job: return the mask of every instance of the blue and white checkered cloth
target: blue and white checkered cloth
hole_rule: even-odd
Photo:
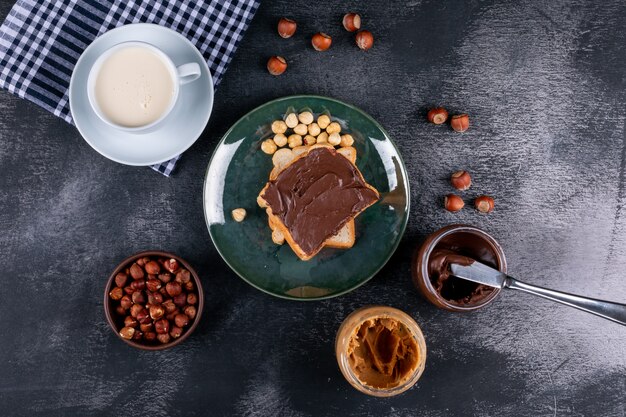
[[[258,8],[260,0],[54,0],[18,0],[0,28],[0,87],[20,97],[28,99],[72,124],[69,106],[68,89],[73,68],[84,49],[98,36],[113,28],[131,23],[152,23],[168,27],[186,36],[199,50],[207,60],[215,85],[219,83],[244,33]],[[151,167],[168,177],[173,170],[180,156]]]

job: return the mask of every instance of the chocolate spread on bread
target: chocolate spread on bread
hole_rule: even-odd
[[[313,253],[321,247],[327,239],[333,236],[351,219],[378,200],[379,194],[366,183],[357,167],[346,158],[330,148],[316,148],[296,160],[286,168],[270,183],[262,196],[274,214],[281,220],[297,244],[307,254]]]

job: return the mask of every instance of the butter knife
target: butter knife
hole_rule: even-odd
[[[553,290],[528,284],[515,279],[495,269],[474,260],[474,262],[468,266],[452,263],[450,269],[453,275],[459,278],[497,288],[506,288],[518,290],[567,305],[607,319],[626,326],[626,305],[612,302],[589,298]]]

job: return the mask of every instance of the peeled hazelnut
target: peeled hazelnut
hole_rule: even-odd
[[[161,318],[165,315],[165,309],[161,306],[157,305],[153,305],[152,307],[151,305],[149,312],[150,316],[153,320],[157,320]]]
[[[328,143],[329,143],[334,146],[336,146],[340,144],[341,142],[341,136],[337,132],[330,134],[328,138]]]
[[[341,131],[341,125],[337,122],[332,122],[327,126],[326,131],[329,135],[333,133],[340,133]]]
[[[130,296],[129,295],[125,295],[121,298],[120,302],[120,306],[125,310],[128,310],[133,304],[133,303]]]
[[[287,62],[283,57],[279,56],[273,56],[268,59],[267,66],[268,72],[272,75],[276,76],[280,75],[286,71],[287,67]]]
[[[278,27],[278,31],[279,35],[283,38],[290,38],[296,32],[297,26],[296,22],[293,20],[284,17],[279,20]]]
[[[144,277],[144,271],[137,263],[133,263],[133,264],[130,268],[130,274],[134,280],[145,278]]]
[[[352,136],[349,134],[343,134],[345,135],[341,135],[341,140],[339,144],[339,146],[344,147],[348,147],[353,145],[354,144],[354,140]]]
[[[159,290],[162,286],[162,282],[160,280],[156,279],[149,279],[146,283],[146,287],[148,291],[154,292]]]
[[[173,301],[176,306],[180,307],[184,307],[187,303],[187,295],[183,293],[182,293],[178,295],[174,297],[173,296]]]
[[[123,327],[120,331],[119,333],[121,337],[128,340],[132,339],[134,335],[136,330],[134,328],[130,327]]]
[[[437,107],[439,108],[434,108],[428,111],[427,117],[428,121],[437,125],[444,124],[448,117],[448,112],[443,108],[441,107]]]
[[[178,262],[177,260],[172,258],[173,259],[168,260],[164,262],[164,266],[170,273],[174,273],[178,270],[179,266]]]
[[[123,289],[119,287],[116,287],[112,289],[109,294],[110,298],[114,300],[119,300],[122,298],[124,294]]]
[[[317,123],[321,129],[326,129],[331,122],[331,121],[329,116],[325,114],[322,114],[318,117],[317,122]]]
[[[361,28],[361,19],[359,15],[355,13],[349,13],[345,15],[344,16],[342,22],[343,25],[346,30],[350,32],[353,32]]]
[[[148,274],[155,275],[159,273],[161,268],[160,267],[159,263],[155,261],[151,261],[145,264],[145,270]]]
[[[191,304],[192,305],[197,303],[198,302],[198,298],[196,294],[194,293],[189,293],[188,295],[187,293],[187,298],[186,300],[187,304]]]
[[[285,240],[285,238],[283,234],[279,229],[276,229],[272,231],[272,240],[275,244],[280,245],[284,244]]]
[[[303,144],[309,146],[314,144],[318,141],[317,140],[314,136],[310,135],[306,135],[303,139]]]
[[[299,122],[297,115],[294,113],[289,113],[285,119],[285,122],[288,127],[293,129]]]
[[[184,284],[190,281],[191,279],[191,274],[187,269],[183,269],[178,272],[176,276],[175,281],[179,283]]]
[[[302,136],[301,136],[297,134],[293,134],[288,137],[288,142],[289,148],[294,148],[298,146],[302,146]]]
[[[127,316],[124,321],[124,326],[127,327],[132,327],[134,328],[138,326],[138,321],[134,318],[131,316]]]
[[[451,121],[451,125],[452,129],[458,132],[462,132],[466,131],[469,127],[469,116],[466,114],[459,114],[461,115],[456,115],[452,116]]]
[[[319,32],[312,36],[312,45],[315,50],[320,51],[325,51],[329,49],[332,43],[332,40],[330,36],[324,33]]]
[[[293,129],[295,134],[302,136],[306,135],[308,133],[308,129],[306,124],[301,123],[294,127]]]
[[[143,339],[149,342],[156,340],[157,336],[158,335],[154,332],[148,331],[149,332],[144,332]]]
[[[137,291],[132,294],[131,298],[133,302],[133,303],[138,304],[144,303],[146,302],[146,298],[143,292],[144,291]]]
[[[483,195],[484,196],[477,197],[474,202],[475,208],[480,212],[485,213],[489,213],[493,211],[494,209],[494,202],[493,198]]]
[[[358,47],[362,50],[367,50],[371,48],[373,46],[374,40],[372,33],[366,30],[362,30],[357,33],[357,34],[355,38],[356,43]]]
[[[174,319],[175,325],[182,328],[183,327],[187,326],[189,323],[189,317],[185,314],[180,313],[176,315]]]
[[[321,130],[320,126],[316,123],[310,123],[308,127],[308,131],[309,135],[316,136],[317,136],[320,134]]]
[[[277,147],[281,147],[286,145],[287,143],[287,138],[284,134],[280,133],[278,134],[276,134],[273,138],[273,140]]]
[[[183,313],[189,317],[192,321],[194,319],[197,313],[196,307],[191,305],[187,305],[183,310]]]
[[[128,277],[128,275],[124,273],[119,273],[115,276],[115,280],[116,286],[120,287],[124,287],[126,285]]]
[[[318,143],[326,143],[328,142],[328,138],[329,136],[327,132],[322,132],[317,136],[316,141]]]
[[[232,210],[231,214],[233,218],[236,222],[241,222],[245,219],[246,215],[246,210],[242,208],[239,208]]]
[[[175,326],[173,326],[170,331],[169,333],[171,337],[175,339],[180,337],[182,334],[182,328]]]
[[[138,313],[144,309],[144,308],[142,305],[138,304],[133,304],[130,308],[130,313],[132,317],[136,318]]]
[[[470,174],[466,171],[456,171],[451,176],[451,183],[454,188],[461,191],[464,191],[470,188],[471,184],[471,178]]]
[[[285,122],[281,120],[275,120],[271,125],[271,129],[274,134],[284,134],[287,130],[287,126]]]
[[[157,334],[157,339],[160,343],[165,344],[169,343],[171,339],[169,333],[165,333],[167,334]]]
[[[182,290],[181,284],[175,281],[173,281],[166,284],[166,290],[168,294],[172,297],[174,297],[180,294],[181,294]]]
[[[312,113],[308,111],[303,111],[305,112],[301,112],[298,116],[298,119],[301,123],[305,125],[309,125],[314,121],[314,117]]]
[[[169,333],[170,325],[169,321],[165,319],[161,319],[155,322],[155,331],[160,334],[164,334]]]
[[[450,194],[445,197],[444,202],[445,209],[451,212],[457,212],[461,210],[464,206],[464,203],[461,197],[458,196],[453,194]]]
[[[265,153],[271,155],[277,150],[277,146],[275,142],[271,139],[266,139],[268,140],[263,141],[261,145],[261,150]]]

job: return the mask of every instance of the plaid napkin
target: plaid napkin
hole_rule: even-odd
[[[207,60],[215,85],[219,83],[234,53],[239,42],[257,10],[260,0],[53,0],[18,0],[0,28],[0,86],[15,95],[30,100],[72,124],[68,96],[68,89],[73,67],[84,49],[98,36],[113,28],[131,23],[153,23],[168,27],[184,35],[197,47]],[[166,176],[170,176],[180,156],[151,167]]]

